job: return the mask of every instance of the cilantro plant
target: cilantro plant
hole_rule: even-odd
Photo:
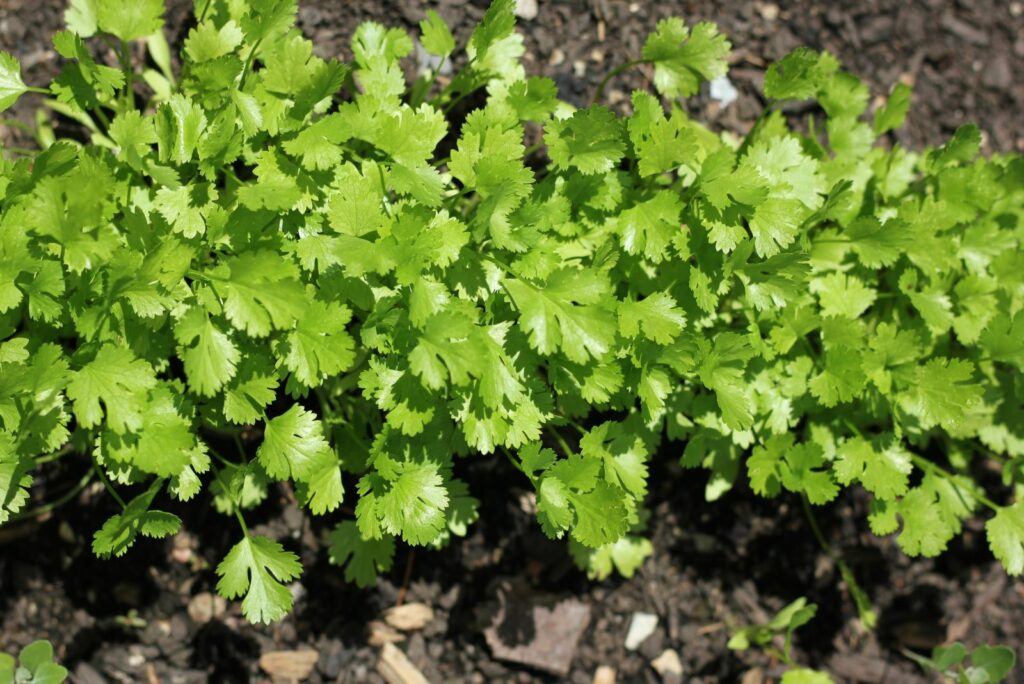
[[[299,557],[247,528],[246,514],[281,483],[313,514],[337,517],[330,553],[349,579],[365,586],[392,564],[396,542],[439,547],[475,521],[479,502],[455,473],[459,458],[508,458],[536,493],[537,518],[548,536],[569,538],[574,556],[595,577],[634,570],[652,548],[642,537],[649,460],[656,455],[708,470],[707,499],[719,499],[742,478],[761,496],[795,495],[822,506],[848,485],[863,486],[873,499],[869,524],[911,554],[940,554],[970,516],[983,515],[991,549],[1013,575],[1024,571],[1024,503],[1012,503],[1024,459],[1024,253],[1024,161],[1013,155],[979,158],[979,130],[965,125],[940,149],[909,152],[886,136],[904,120],[911,92],[899,85],[869,118],[869,90],[828,55],[799,49],[768,70],[764,89],[773,104],[743,140],[692,121],[678,101],[725,72],[730,45],[713,25],[662,21],[630,67],[648,69],[657,93],[635,92],[626,119],[599,104],[577,110],[560,100],[551,79],[525,76],[511,0],[496,0],[461,50],[440,17],[429,11],[417,38],[428,53],[462,67],[443,82],[436,68],[407,83],[402,62],[415,48],[408,33],[367,22],[352,37],[352,64],[322,59],[295,27],[296,0],[196,0],[196,21],[174,62],[162,37],[160,0],[73,0],[54,44],[64,66],[49,88],[25,85],[15,58],[0,54],[0,110],[32,92],[55,114],[79,122],[85,143],[40,126],[38,155],[9,150],[0,172],[0,523],[26,511],[34,471],[53,458],[84,458],[121,509],[95,535],[92,548],[101,556],[122,556],[139,536],[164,537],[180,528],[167,500],[209,501],[239,523],[239,540],[218,566],[219,590],[256,622],[279,620],[290,608]],[[791,129],[777,102],[815,98],[822,114]],[[974,478],[984,461],[1003,468],[1004,486]],[[145,40],[148,60],[138,64],[131,46]]]
[[[67,681],[68,670],[54,661],[53,647],[48,641],[38,640],[21,649],[17,659],[7,653],[0,653],[0,684],[60,684]]]

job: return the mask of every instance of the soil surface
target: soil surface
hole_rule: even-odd
[[[662,682],[651,663],[669,648],[678,654],[684,672],[675,682],[777,681],[782,668],[758,651],[732,653],[724,647],[735,626],[760,622],[800,595],[817,604],[818,614],[795,638],[794,660],[831,671],[838,682],[928,682],[901,651],[923,652],[942,642],[1024,644],[1024,585],[1008,577],[991,558],[977,520],[938,560],[907,559],[890,538],[877,539],[867,531],[865,501],[853,491],[817,515],[824,533],[857,575],[879,617],[877,629],[866,633],[834,563],[816,543],[797,499],[763,501],[740,487],[713,504],[703,503],[704,473],[682,472],[675,463],[682,447],[668,447],[653,464],[649,530],[656,553],[632,578],[590,582],[575,568],[563,544],[546,541],[528,509],[526,483],[499,458],[469,458],[457,466],[484,507],[468,537],[441,551],[398,549],[393,570],[368,591],[350,587],[326,560],[327,522],[303,516],[281,489],[254,516],[258,532],[275,537],[301,555],[306,572],[292,588],[297,606],[291,616],[273,627],[254,627],[241,620],[236,604],[224,607],[208,597],[216,582],[214,566],[237,539],[236,524],[199,500],[179,509],[187,531],[166,542],[142,540],[122,559],[99,562],[88,549],[92,534],[114,510],[104,492],[88,489],[52,517],[0,529],[0,651],[12,651],[36,638],[49,638],[78,682],[236,682],[270,680],[258,662],[271,651],[315,650],[311,682],[382,682],[375,668],[381,649],[368,643],[369,626],[398,601],[406,575],[410,581],[402,599],[430,605],[434,616],[422,629],[406,633],[397,645],[431,682],[590,682],[601,665],[616,669],[619,682]],[[879,95],[900,79],[914,84],[914,98],[907,124],[894,138],[911,148],[940,144],[958,125],[972,120],[982,126],[988,151],[1024,150],[1024,14],[1021,3],[999,0],[865,0],[858,3],[705,1],[538,0],[536,17],[521,21],[528,72],[553,76],[568,100],[585,105],[604,73],[639,53],[644,37],[664,15],[718,22],[735,46],[731,77],[740,97],[725,109],[703,94],[688,104],[697,116],[719,128],[743,132],[766,104],[759,95],[764,66],[800,44],[832,50]],[[565,677],[495,659],[483,634],[508,593],[508,602],[550,605],[563,599],[589,607],[589,618]],[[414,0],[302,0],[299,21],[322,54],[347,56],[352,29],[363,19],[413,28],[427,5]],[[59,66],[48,37],[61,27],[64,0],[0,0],[0,47],[21,59],[26,82],[43,86]],[[35,493],[40,499],[55,499],[82,476],[87,463],[68,457],[42,470]],[[484,11],[485,1],[441,0],[432,3],[464,40]],[[657,628],[635,651],[624,648],[630,622],[638,611],[657,616]],[[634,70],[610,83],[608,102],[624,107],[630,89],[647,86],[644,70]],[[172,44],[187,33],[188,2],[173,1],[166,28]],[[38,99],[28,95],[8,114],[30,122]],[[509,642],[524,643],[537,635],[513,633],[503,624],[495,631]],[[25,140],[11,127],[0,127],[4,139]]]

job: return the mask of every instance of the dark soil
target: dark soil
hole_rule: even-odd
[[[259,629],[243,622],[235,605],[210,621],[187,607],[196,595],[215,590],[214,566],[237,539],[236,525],[199,501],[180,508],[187,532],[168,542],[140,541],[122,560],[98,561],[88,548],[92,533],[113,510],[103,491],[88,490],[50,519],[0,530],[0,651],[10,651],[36,638],[50,638],[79,682],[183,682],[259,680],[258,657],[266,651],[314,648],[321,654],[311,681],[381,682],[374,668],[380,649],[367,645],[367,625],[396,602],[407,568],[412,579],[407,598],[434,607],[435,620],[399,645],[432,682],[557,681],[556,677],[494,661],[482,635],[502,584],[522,580],[539,595],[576,597],[593,611],[567,680],[585,684],[602,664],[616,668],[619,682],[660,681],[649,663],[668,647],[680,653],[685,681],[776,681],[781,668],[757,652],[734,654],[724,647],[733,626],[762,621],[800,595],[818,604],[818,615],[797,635],[795,657],[799,663],[829,669],[838,681],[911,682],[924,680],[900,650],[924,651],[947,640],[1024,645],[1024,588],[991,560],[980,524],[973,521],[945,555],[935,560],[907,560],[890,539],[876,539],[867,530],[864,501],[852,492],[818,515],[825,534],[854,569],[880,618],[876,631],[860,630],[854,606],[827,554],[818,547],[796,499],[764,501],[739,488],[714,504],[703,503],[704,474],[679,471],[671,446],[657,460],[652,478],[650,531],[656,553],[633,578],[590,582],[573,566],[563,545],[547,541],[521,504],[527,484],[497,458],[469,458],[458,467],[484,508],[469,537],[441,551],[399,549],[394,569],[371,590],[351,588],[325,559],[326,522],[304,518],[281,490],[257,512],[258,531],[279,538],[302,556],[306,574],[293,588],[297,609],[279,625]],[[989,151],[1024,150],[1024,23],[1020,3],[997,0],[869,0],[854,2],[637,1],[602,0],[540,1],[537,18],[520,23],[526,40],[528,71],[554,76],[566,98],[583,105],[607,70],[638,53],[645,35],[663,15],[718,22],[737,50],[730,76],[741,97],[724,110],[703,95],[690,104],[700,119],[742,133],[765,106],[759,95],[763,66],[800,44],[829,49],[880,95],[900,79],[914,82],[915,96],[908,123],[895,137],[910,147],[939,144],[958,124],[974,120],[986,134]],[[60,26],[64,0],[0,0],[0,48],[19,56],[28,83],[40,86],[56,73],[57,59],[48,38]],[[363,19],[410,27],[421,18],[424,5],[413,0],[302,1],[299,21],[324,55],[346,55],[352,30]],[[78,479],[86,463],[66,458],[43,471],[35,494],[52,500]],[[486,2],[443,0],[433,3],[464,39],[482,13]],[[657,614],[660,626],[636,651],[626,651],[623,639],[636,611]],[[634,70],[609,85],[608,99],[622,107],[631,88],[645,86],[645,72]],[[177,1],[169,12],[168,35],[173,42],[187,33],[187,2]],[[29,95],[10,113],[30,122],[37,100]]]

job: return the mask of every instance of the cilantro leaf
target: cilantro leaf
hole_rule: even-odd
[[[247,535],[234,546],[217,567],[217,573],[220,577],[217,586],[218,593],[229,599],[244,595],[242,606],[243,615],[251,622],[268,624],[282,618],[292,607],[292,594],[283,583],[296,579],[301,573],[301,566],[297,555],[287,551],[278,543],[266,537]]]
[[[687,97],[696,93],[702,80],[711,80],[726,74],[726,61],[731,49],[729,41],[719,33],[716,25],[706,22],[697,23],[690,31],[679,18],[673,17],[659,21],[656,30],[647,38],[642,54],[644,61],[655,64],[654,83],[659,92],[668,98]]]

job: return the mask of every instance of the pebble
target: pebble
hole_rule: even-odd
[[[652,666],[664,680],[673,677],[678,680],[682,677],[683,669],[679,654],[673,649],[665,649],[658,657],[651,662]]]
[[[210,592],[202,592],[192,597],[188,604],[187,611],[191,620],[197,624],[205,624],[216,618],[223,616],[226,611],[226,601],[221,597]]]
[[[774,21],[779,17],[780,9],[778,5],[774,3],[766,3],[760,6],[760,14],[766,21],[770,22]]]
[[[602,665],[597,668],[593,677],[592,684],[616,684],[617,673],[615,669],[606,665]]]
[[[658,623],[658,617],[653,614],[642,612],[635,612],[632,617],[625,641],[625,647],[629,650],[637,650],[642,642],[654,633]]]
[[[325,644],[319,649],[320,653],[320,658],[317,666],[320,672],[327,680],[332,681],[336,680],[341,673],[344,667],[352,658],[352,652],[345,648],[344,644],[338,639],[332,639]]]
[[[516,0],[515,15],[524,20],[530,21],[536,18],[539,10],[537,0]]]

